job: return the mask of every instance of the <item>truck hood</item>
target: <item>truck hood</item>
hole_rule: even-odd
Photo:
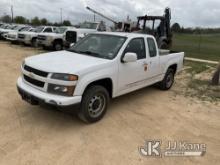
[[[102,65],[106,66],[107,63],[110,63],[110,60],[98,58],[80,54],[75,53],[67,51],[58,51],[60,52],[55,52],[42,54],[26,58],[25,60],[25,64],[36,69],[52,73],[64,73],[75,74],[79,75],[87,71],[91,71],[90,68]]]

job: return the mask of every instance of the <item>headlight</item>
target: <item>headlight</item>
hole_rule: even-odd
[[[48,92],[54,94],[64,96],[73,96],[74,90],[75,90],[75,86],[66,86],[51,84],[49,84],[48,87]]]
[[[52,36],[48,36],[47,39],[48,41],[52,41],[53,39],[53,37]]]
[[[66,74],[54,73],[51,78],[54,79],[62,80],[67,81],[77,81],[78,80],[78,76],[70,74]]]
[[[75,86],[66,86],[53,84],[49,84],[48,87],[48,92],[53,94],[65,96],[73,96],[74,90],[75,90]],[[76,81],[78,80],[78,76],[70,74],[65,74],[56,73],[52,74],[51,78],[54,79],[66,81]]]
[[[30,39],[31,37],[31,35],[25,35],[25,37],[26,39]]]

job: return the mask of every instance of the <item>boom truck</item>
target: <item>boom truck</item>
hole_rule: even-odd
[[[113,19],[108,17],[97,11],[87,6],[86,9],[87,9],[95,14],[96,14],[110,21],[111,22],[113,22],[115,26],[115,30],[118,32],[131,32],[131,30],[135,27],[135,23],[131,21],[128,19],[127,21],[123,22],[118,22],[114,20]]]

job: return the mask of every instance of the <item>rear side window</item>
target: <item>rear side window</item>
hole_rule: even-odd
[[[147,38],[148,45],[150,57],[155,57],[157,55],[157,51],[155,43],[153,39],[151,38]]]
[[[43,31],[46,32],[52,32],[52,28],[47,28]]]
[[[145,47],[144,38],[136,38],[132,40],[131,40],[127,46],[125,50],[125,53],[124,54],[129,52],[132,53],[136,53],[137,55],[137,59],[140,60],[138,59],[142,59],[146,58],[146,52]]]

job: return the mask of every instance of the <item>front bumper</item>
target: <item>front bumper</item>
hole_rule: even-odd
[[[19,77],[17,83],[17,85],[18,91],[22,98],[30,103],[35,105],[42,102],[44,103],[53,105],[63,107],[75,105],[80,103],[82,98],[82,96],[78,96],[68,97],[55,95],[44,92],[29,85],[28,85],[24,82],[23,81],[21,77]]]
[[[19,42],[29,45],[31,45],[31,39],[18,39]]]
[[[47,40],[37,40],[38,45],[41,46],[51,47],[52,46],[52,42]]]

